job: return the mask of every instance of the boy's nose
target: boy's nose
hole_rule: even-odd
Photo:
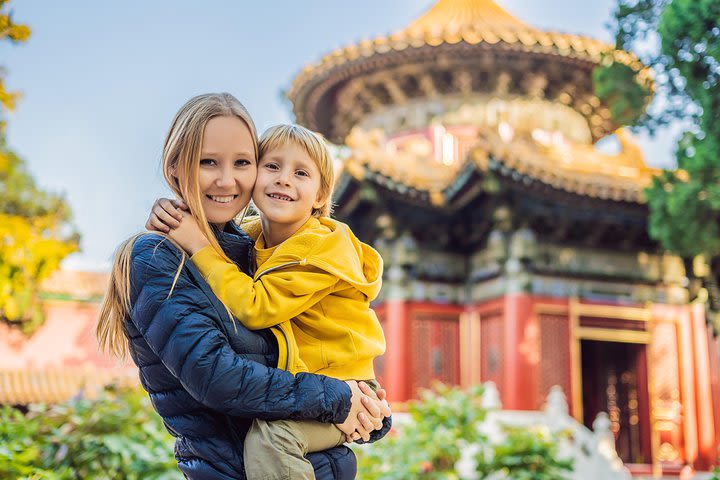
[[[282,172],[279,172],[277,177],[276,179],[276,183],[279,184],[285,185],[289,185],[289,179],[290,175],[289,173],[285,171],[280,171]]]

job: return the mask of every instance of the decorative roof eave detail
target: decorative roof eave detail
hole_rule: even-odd
[[[441,190],[429,186],[420,182],[406,182],[397,180],[397,175],[382,169],[374,169],[367,164],[351,157],[346,162],[336,178],[336,187],[333,194],[337,197],[342,196],[350,181],[360,184],[364,182],[370,182],[387,190],[412,200],[414,202],[439,207],[443,206],[444,200]]]
[[[306,124],[311,128],[317,128],[306,115],[306,103],[311,92],[321,83],[328,80],[337,73],[352,69],[352,75],[356,76],[365,69],[361,66],[372,58],[372,60],[409,49],[419,50],[428,47],[458,44],[462,42],[471,45],[483,43],[496,48],[528,53],[570,58],[598,65],[604,62],[616,61],[629,66],[640,73],[640,80],[650,85],[652,83],[649,70],[634,56],[627,52],[616,50],[611,46],[600,41],[576,35],[529,30],[524,32],[501,31],[497,32],[482,32],[468,31],[450,35],[444,33],[440,35],[405,38],[395,36],[381,37],[337,50],[324,57],[316,64],[305,67],[294,80],[287,96],[293,104],[293,109],[299,123]],[[427,52],[430,57],[432,49]]]
[[[399,170],[385,158],[388,154],[381,151],[357,152],[346,160],[342,175],[348,174],[358,182],[370,181],[401,194],[411,191],[424,193],[434,207],[448,206],[448,200],[472,178],[471,171],[477,171],[483,175],[491,172],[514,181],[529,182],[538,182],[550,188],[571,194],[606,201],[642,204],[646,202],[643,191],[647,187],[658,170],[644,166],[640,160],[637,167],[622,165],[618,167],[632,173],[625,177],[596,171],[583,171],[562,166],[548,153],[532,148],[530,144],[506,143],[494,132],[485,131],[462,164],[441,180],[432,182],[419,177],[409,177],[407,172]],[[608,160],[620,157],[623,153],[617,156],[595,153],[598,163],[604,158]],[[627,142],[623,134],[619,134],[622,143]],[[578,155],[586,152],[574,152]]]

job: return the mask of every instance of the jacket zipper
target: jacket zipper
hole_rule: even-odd
[[[254,280],[254,281],[258,281],[261,277],[268,273],[290,266],[299,265],[303,265],[307,264],[307,259],[302,260],[289,262],[271,267],[258,274]]]
[[[289,371],[290,351],[289,341],[286,333],[282,327],[278,326],[278,328],[282,334],[285,340],[286,350],[286,362],[284,370]]]
[[[254,281],[258,281],[261,277],[270,272],[290,266],[299,265],[304,265],[307,263],[306,259],[302,259],[304,260],[289,262],[269,268],[257,275]],[[284,370],[289,371],[290,353],[291,355],[289,341],[286,333],[281,326],[277,327],[282,334],[285,340],[286,350],[286,362]]]

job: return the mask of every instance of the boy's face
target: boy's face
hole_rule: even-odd
[[[319,168],[303,148],[290,142],[264,154],[259,162],[257,179],[253,192],[253,202],[266,220],[271,224],[278,224],[287,227],[295,227],[299,229],[311,216],[313,208],[321,208],[324,203],[320,194],[321,178]]]

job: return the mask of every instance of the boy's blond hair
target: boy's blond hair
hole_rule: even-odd
[[[281,147],[289,143],[293,143],[304,149],[308,155],[316,164],[320,172],[320,196],[325,204],[319,208],[313,208],[312,215],[316,217],[326,217],[332,214],[332,196],[334,185],[334,166],[325,140],[321,135],[299,125],[293,124],[282,124],[268,128],[261,136],[259,140],[259,158],[271,151]]]

